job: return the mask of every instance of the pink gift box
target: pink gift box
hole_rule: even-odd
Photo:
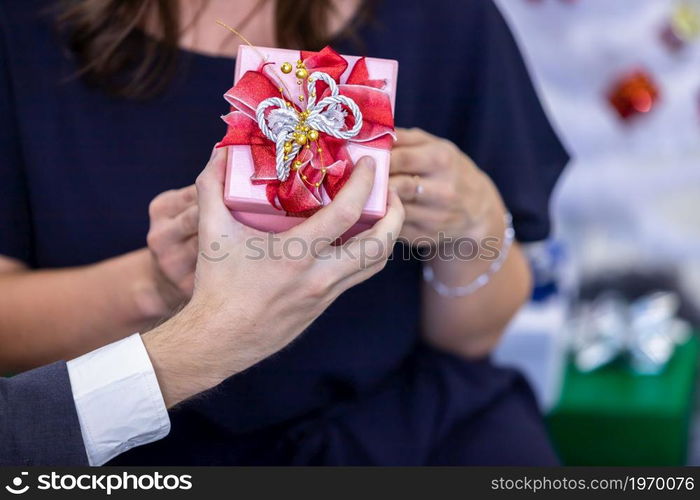
[[[249,226],[262,231],[279,232],[284,231],[302,222],[306,218],[291,215],[273,206],[268,199],[265,185],[251,183],[251,176],[255,170],[250,146],[242,145],[228,146],[228,162],[226,176],[224,199],[227,206],[238,220]],[[386,210],[390,157],[390,151],[348,142],[347,150],[353,162],[357,162],[362,156],[370,156],[376,161],[376,168],[374,186],[359,221],[347,234],[352,235],[370,227],[386,214]],[[299,51],[241,45],[238,51],[234,83],[238,82],[247,71],[259,69],[262,54],[267,61],[275,63],[278,68],[285,62],[290,62],[294,65],[299,58]],[[386,84],[383,90],[390,96],[392,115],[395,108],[395,102],[398,62],[393,60],[370,58],[365,59],[370,78],[374,80],[385,80]],[[297,80],[293,70],[290,74],[278,75],[287,85],[288,89],[295,89]],[[341,77],[340,82],[344,82],[359,57],[342,55],[349,62],[348,67]],[[326,192],[322,191],[323,205],[328,204],[330,200]]]

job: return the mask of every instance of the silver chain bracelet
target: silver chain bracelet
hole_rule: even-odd
[[[437,280],[433,267],[429,263],[424,263],[423,268],[423,278],[440,296],[451,298],[455,298],[467,296],[475,292],[490,282],[492,276],[500,270],[508,255],[515,238],[515,233],[512,223],[512,217],[510,213],[506,213],[505,218],[506,230],[505,228],[503,243],[499,255],[491,264],[488,270],[466,285],[451,287]]]

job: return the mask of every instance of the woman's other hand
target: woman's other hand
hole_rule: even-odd
[[[150,228],[147,237],[147,243],[151,256],[151,267],[154,289],[156,293],[151,307],[155,309],[156,314],[166,315],[191,297],[194,284],[194,274],[197,257],[198,245],[197,233],[198,229],[199,209],[197,202],[197,191],[194,184],[184,188],[166,191],[155,197],[149,205]]]
[[[412,242],[426,240],[437,243],[449,238],[455,239],[480,235],[482,227],[492,213],[495,205],[503,212],[502,204],[492,183],[458,147],[449,141],[432,135],[419,129],[397,129],[398,140],[392,152],[390,185],[394,187],[405,205],[406,219],[401,236]]]

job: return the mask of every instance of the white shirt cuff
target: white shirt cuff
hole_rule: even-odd
[[[170,432],[170,421],[152,364],[139,334],[134,335],[89,353],[67,363],[69,375],[83,439],[90,465],[102,465],[118,455],[139,446],[164,438]]]

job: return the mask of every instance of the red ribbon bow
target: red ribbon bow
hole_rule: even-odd
[[[297,94],[291,93],[272,68],[274,63],[262,63],[258,69],[247,71],[235,86],[225,94],[225,98],[231,105],[231,112],[223,117],[228,126],[226,134],[219,146],[248,145],[251,149],[255,169],[250,181],[256,184],[265,184],[268,200],[274,206],[296,216],[309,216],[323,206],[322,190],[332,200],[352,173],[354,164],[347,150],[348,142],[360,143],[365,146],[389,150],[394,140],[394,122],[389,95],[383,89],[387,82],[370,79],[365,59],[359,58],[346,78],[340,81],[349,65],[348,61],[329,47],[317,52],[301,51],[299,59],[309,74],[317,71],[328,73],[338,84],[339,94],[351,98],[362,112],[363,124],[358,134],[347,140],[338,139],[319,131],[317,140],[310,141],[297,153],[293,168],[286,180],[280,181],[277,176],[275,159],[276,145],[263,134],[258,125],[255,113],[259,103],[271,97],[280,97],[287,102],[287,106],[301,114],[308,99],[306,85],[302,85]],[[328,84],[318,81],[315,85],[319,100],[329,94]],[[354,124],[352,116],[348,115],[344,126],[349,129]]]

